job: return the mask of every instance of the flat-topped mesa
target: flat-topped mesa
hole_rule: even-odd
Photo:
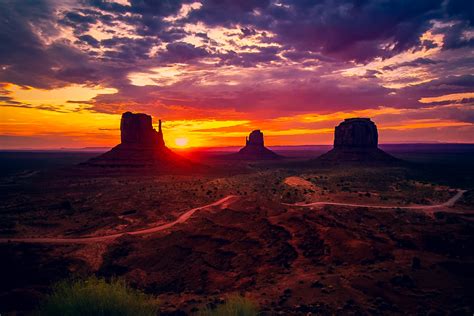
[[[350,118],[345,120],[335,127],[334,148],[316,159],[318,161],[322,161],[332,163],[362,163],[367,164],[390,163],[397,162],[397,159],[378,148],[378,134],[377,127],[373,121],[369,118]]]
[[[378,144],[378,135],[377,128],[374,122],[371,121],[370,118],[349,118],[340,123],[335,129],[334,148],[349,148],[353,147],[366,148],[377,148]]]
[[[153,128],[152,123],[152,116],[142,113],[135,113],[127,112],[122,114],[120,129],[121,131],[121,143],[124,144],[144,145],[157,146],[165,146],[163,138],[163,134],[161,128],[161,120],[159,120],[159,128],[158,132]]]

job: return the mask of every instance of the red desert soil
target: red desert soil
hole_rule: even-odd
[[[218,206],[220,208],[226,208],[232,200],[236,200],[236,196],[230,195],[210,204],[188,210],[174,221],[161,225],[149,228],[132,231],[128,231],[124,232],[101,236],[87,236],[72,238],[45,237],[39,238],[0,238],[0,243],[11,242],[43,243],[94,243],[118,238],[127,235],[141,235],[150,234],[168,229],[178,224],[186,222],[195,212]]]
[[[0,238],[0,243],[11,242],[44,243],[94,243],[118,238],[127,235],[141,235],[150,234],[168,229],[178,224],[185,223],[195,212],[205,210],[209,208],[218,207],[221,209],[227,208],[232,202],[237,200],[240,197],[233,195],[229,195],[213,203],[191,209],[185,212],[174,221],[154,227],[101,236],[84,236],[73,238],[46,237],[34,238]],[[462,196],[467,191],[463,190],[459,190],[452,198],[442,204],[432,205],[417,205],[401,207],[399,206],[375,205],[351,204],[347,203],[327,202],[315,202],[307,204],[298,203],[294,204],[283,203],[283,205],[290,206],[305,207],[324,206],[329,205],[362,208],[387,209],[396,209],[419,210],[424,211],[427,215],[434,216],[433,211],[439,209],[453,206]],[[297,177],[290,177],[285,180],[285,183],[290,185],[307,186],[309,182]]]
[[[389,315],[457,312],[462,315],[472,311],[474,275],[474,224],[469,200],[459,209],[457,201],[466,200],[463,191],[431,205],[387,205],[391,200],[377,206],[378,196],[371,197],[371,203],[347,203],[334,201],[305,205],[290,203],[284,204],[281,198],[288,186],[282,182],[292,176],[290,172],[272,170],[246,174],[190,177],[125,177],[62,179],[32,185],[28,182],[16,184],[8,194],[2,214],[3,235],[0,250],[3,255],[0,264],[0,306],[7,310],[32,309],[48,290],[52,282],[69,277],[94,273],[105,277],[122,276],[133,285],[159,297],[163,313],[193,313],[207,304],[215,304],[229,293],[242,293],[258,302],[263,312],[295,315],[318,314]],[[327,182],[329,192],[333,174],[318,175],[318,181]],[[23,234],[33,227],[37,237],[25,238]],[[40,221],[47,213],[51,222]],[[85,225],[90,225],[87,230],[80,230]],[[110,230],[119,226],[124,230]],[[45,224],[58,223],[53,227]],[[372,187],[363,190],[376,190]]]

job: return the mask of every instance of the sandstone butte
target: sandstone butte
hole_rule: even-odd
[[[348,118],[335,127],[334,140],[334,148],[316,159],[316,160],[321,161],[338,163],[341,162],[358,162],[369,163],[392,162],[398,161],[397,159],[378,148],[378,133],[376,124],[368,118]]]
[[[93,166],[112,167],[151,167],[158,168],[181,167],[188,167],[192,165],[190,161],[182,157],[175,153],[166,146],[163,137],[162,124],[160,119],[158,132],[153,128],[151,116],[143,113],[136,113],[126,112],[122,114],[120,126],[121,136],[121,143],[116,146],[109,151],[97,157],[90,159],[85,165]]]
[[[246,139],[245,147],[241,148],[237,153],[229,155],[229,157],[233,159],[250,160],[271,160],[278,159],[282,158],[282,157],[264,146],[264,137],[263,133],[259,130],[253,130]]]

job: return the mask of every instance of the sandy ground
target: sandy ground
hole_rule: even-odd
[[[1,253],[0,272],[0,307],[6,310],[31,309],[47,292],[52,283],[69,277],[93,275],[123,277],[134,286],[159,297],[163,312],[192,314],[207,304],[218,304],[227,294],[242,293],[256,301],[264,313],[289,315],[404,314],[445,314],[449,312],[472,315],[474,256],[472,191],[455,190],[462,185],[436,183],[407,176],[405,170],[363,168],[342,170],[257,168],[253,165],[239,173],[195,175],[85,176],[56,176],[38,174],[1,183],[4,196],[0,210]]]

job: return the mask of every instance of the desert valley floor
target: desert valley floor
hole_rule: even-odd
[[[383,166],[323,165],[308,161],[316,152],[299,152],[296,158],[272,162],[240,162],[219,160],[207,153],[196,157],[203,166],[192,173],[163,174],[140,170],[128,171],[81,167],[76,164],[94,154],[52,153],[38,157],[33,153],[0,153],[1,161],[29,162],[14,170],[2,170],[0,218],[0,312],[31,311],[54,282],[66,278],[94,274],[105,277],[122,276],[133,286],[158,296],[163,314],[193,314],[207,305],[219,304],[228,294],[239,293],[257,302],[263,314],[369,314],[472,315],[474,307],[474,149],[470,147],[443,152],[392,149],[395,156],[406,161],[402,164]]]

